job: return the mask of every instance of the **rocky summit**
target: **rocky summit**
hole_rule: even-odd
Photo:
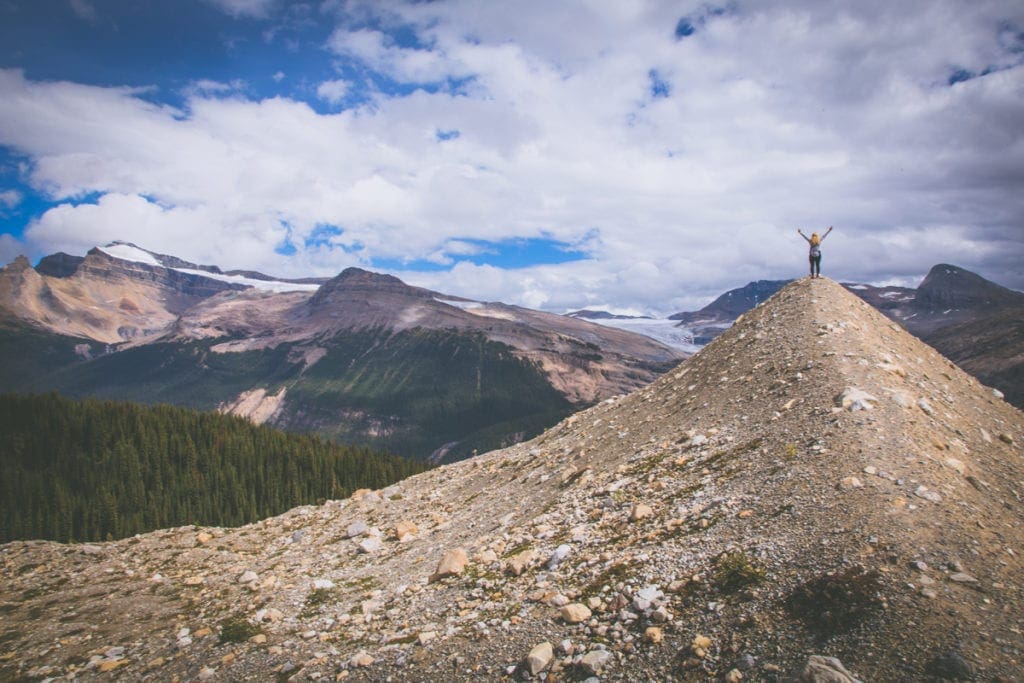
[[[365,491],[237,529],[185,527],[89,546],[20,541],[0,548],[0,678],[36,680],[426,680],[804,680],[808,681],[1019,680],[1024,676],[1024,478],[1022,413],[833,281],[803,279],[785,287],[692,358],[647,387],[576,414],[531,441],[433,470],[380,491]]]

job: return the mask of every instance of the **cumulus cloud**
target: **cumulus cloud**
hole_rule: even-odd
[[[317,93],[318,97],[331,104],[337,104],[344,100],[349,91],[349,86],[348,82],[342,79],[336,79],[323,82],[317,87]]]
[[[229,267],[258,267],[282,274],[332,274],[346,265],[429,260],[451,270],[400,273],[418,284],[475,298],[497,299],[558,310],[601,305],[670,313],[752,280],[800,276],[806,267],[806,247],[795,231],[837,226],[825,247],[824,273],[837,278],[866,281],[920,278],[933,263],[951,261],[1013,287],[1024,288],[1024,96],[1024,50],[1019,49],[1024,7],[1009,1],[856,3],[793,0],[765,5],[732,2],[719,12],[702,3],[527,4],[513,14],[497,4],[455,0],[429,3],[347,3],[327,44],[334,58],[408,86],[391,95],[377,91],[363,105],[324,115],[293,99],[222,98],[221,83],[193,89],[183,110],[153,105],[131,90],[29,80],[18,71],[0,71],[0,142],[32,158],[32,184],[63,203],[29,227],[27,238],[65,251],[116,238]],[[467,263],[478,249],[515,238],[547,238],[586,253],[587,259],[515,270]],[[320,83],[317,96],[338,105],[356,84],[342,80]],[[286,239],[297,251],[287,258],[275,251]],[[396,26],[417,39],[398,41]],[[95,192],[99,202],[77,203]]]
[[[91,3],[86,0],[68,0],[72,10],[78,17],[90,23],[96,23],[99,19],[95,8]]]

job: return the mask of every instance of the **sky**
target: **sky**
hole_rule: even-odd
[[[835,229],[823,245],[823,274],[846,281],[915,286],[936,263],[953,263],[1014,289],[1024,289],[1024,4],[1016,0],[724,0],[716,2],[637,0],[408,1],[366,0],[0,0],[0,263],[62,251],[78,255],[117,239],[191,261],[284,276],[331,276],[352,265],[377,270],[446,293],[561,312],[587,307],[644,315],[696,309],[722,292],[754,280],[799,277],[807,270],[807,246],[797,233]]]

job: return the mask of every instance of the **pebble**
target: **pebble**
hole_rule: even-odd
[[[510,557],[506,562],[506,567],[505,571],[515,576],[520,576],[533,561],[536,554],[533,549],[526,549]]]
[[[395,525],[395,533],[396,537],[399,542],[407,542],[413,540],[419,532],[418,526],[412,521],[404,520]]]
[[[542,642],[531,649],[526,659],[526,666],[530,673],[535,676],[545,669],[550,665],[553,658],[553,645],[549,642]]]
[[[360,541],[357,547],[360,553],[367,554],[373,554],[378,552],[383,548],[383,544],[379,538],[371,536]]]
[[[435,581],[445,577],[457,575],[462,573],[468,561],[468,557],[466,551],[461,548],[457,548],[448,551],[442,556],[433,575],[430,580]]]
[[[365,535],[368,532],[369,528],[365,521],[359,520],[348,525],[346,532],[346,536],[349,538],[353,538]]]
[[[560,615],[563,621],[572,624],[580,623],[591,618],[592,614],[591,610],[583,604],[577,603],[572,603],[561,608]]]
[[[564,561],[568,558],[572,551],[571,545],[562,544],[557,547],[548,560],[547,567],[550,570],[554,570]]]
[[[249,584],[254,583],[258,580],[258,576],[254,571],[248,570],[241,574],[238,578],[238,582],[244,584]]]
[[[588,651],[581,659],[579,664],[585,672],[594,675],[600,675],[612,658],[612,653],[607,650],[601,649]]]
[[[833,657],[827,657],[813,654],[808,660],[799,679],[801,683],[861,683],[843,665],[839,660]]]
[[[644,631],[644,640],[653,644],[657,644],[662,642],[664,636],[661,627],[651,626]]]
[[[696,635],[691,644],[691,652],[698,658],[704,659],[712,645],[711,639],[702,635]]]
[[[863,483],[857,476],[847,476],[840,481],[838,487],[841,490],[850,490],[864,487]]]
[[[978,581],[975,577],[967,573],[963,572],[957,572],[950,575],[949,580],[960,583],[977,583]]]
[[[374,658],[365,652],[359,652],[350,659],[349,662],[352,667],[364,668],[370,666],[375,662]]]
[[[634,506],[631,511],[629,517],[629,521],[634,522],[642,520],[653,515],[653,509],[649,506],[640,502]]]
[[[929,416],[933,416],[935,411],[926,399],[922,398],[917,401],[918,407]]]
[[[874,408],[874,404],[878,402],[877,398],[869,393],[855,387],[847,387],[835,398],[837,406],[848,410],[852,412],[864,410],[870,410]]]

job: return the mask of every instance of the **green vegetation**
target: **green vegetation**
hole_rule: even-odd
[[[254,425],[241,418],[166,406],[151,407],[97,400],[73,401],[55,394],[32,396],[0,394],[0,525],[0,541],[43,538],[68,542],[119,538],[154,529],[189,524],[232,526],[252,522],[320,499],[341,498],[362,487],[378,488],[425,469],[425,464],[362,448],[337,446],[312,435],[296,435]]]
[[[482,452],[509,444],[515,439],[529,438],[572,412],[573,406],[549,384],[540,368],[515,356],[510,346],[486,340],[482,334],[417,328],[400,332],[370,329],[347,333],[325,342],[329,353],[304,373],[301,380],[290,386],[283,422],[296,429],[317,430],[338,441],[369,443],[416,457],[426,457],[443,443],[452,445],[447,460],[470,456],[475,448]]]
[[[765,570],[740,551],[736,551],[720,555],[715,563],[714,582],[719,590],[725,593],[732,593],[762,583],[765,578]]]
[[[235,616],[224,619],[220,623],[219,643],[241,643],[256,635],[260,632],[258,628],[242,616]]]
[[[347,331],[316,343],[328,353],[311,367],[306,367],[295,344],[283,343],[273,348],[235,353],[217,353],[211,348],[227,339],[155,343],[105,354],[103,345],[92,343],[93,358],[89,361],[73,353],[78,340],[21,327],[0,328],[0,350],[22,362],[6,364],[0,372],[0,390],[24,392],[57,391],[67,396],[125,400],[148,404],[164,403],[211,411],[254,388],[264,388],[272,395],[284,387],[289,394],[273,425],[293,431],[319,434],[337,443],[358,444],[424,459],[443,446],[447,446],[446,462],[530,438],[577,409],[555,390],[537,364],[518,358],[510,346],[487,340],[483,333],[418,328],[396,332],[381,328]]]

